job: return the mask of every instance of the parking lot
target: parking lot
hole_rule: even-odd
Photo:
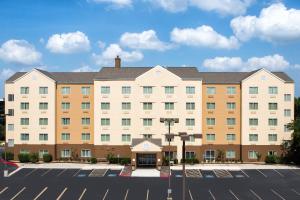
[[[99,169],[93,170],[71,169],[41,169],[25,168],[18,171],[8,178],[4,178],[1,171],[0,184],[0,199],[6,199],[10,200],[19,199],[54,199],[58,200],[63,199],[76,199],[81,200],[85,199],[116,200],[124,199],[145,200],[152,200],[166,199],[167,194],[168,178],[122,177],[118,176],[121,170]],[[204,199],[221,200],[228,199],[239,200],[244,199],[259,200],[266,199],[279,200],[300,199],[300,169],[263,169],[241,170],[232,171],[228,170],[203,170],[193,169],[186,171],[187,178],[186,195],[188,200]],[[172,170],[171,182],[173,194],[173,199],[181,199],[181,191],[182,175],[181,171],[176,171]]]

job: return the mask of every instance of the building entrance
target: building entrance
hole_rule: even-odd
[[[156,167],[156,163],[157,157],[156,159],[156,154],[147,154],[137,153],[137,167],[148,168],[154,168]]]

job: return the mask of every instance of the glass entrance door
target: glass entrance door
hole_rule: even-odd
[[[156,154],[137,154],[137,167],[156,167]]]

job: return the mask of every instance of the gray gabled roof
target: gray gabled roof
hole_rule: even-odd
[[[145,141],[148,141],[160,147],[162,146],[162,142],[161,139],[155,138],[133,138],[132,141],[131,146],[133,147]]]

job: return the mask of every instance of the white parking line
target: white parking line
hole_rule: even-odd
[[[49,169],[40,176],[44,176],[52,170],[53,169]]]
[[[57,177],[64,173],[67,169],[64,169],[64,170],[57,174]]]
[[[147,189],[146,200],[150,199],[149,198],[149,189]]]
[[[217,200],[216,199],[211,191],[212,190],[207,191],[209,192],[213,200]]]
[[[45,187],[34,199],[35,200],[37,200],[48,188],[49,187]]]
[[[239,199],[232,191],[233,190],[229,190],[230,193],[234,196],[236,200],[240,200]]]
[[[80,169],[74,173],[73,176],[73,177],[77,175],[80,171]]]
[[[105,199],[109,191],[109,189],[107,189],[106,193],[104,195],[102,200],[106,200]]]
[[[0,195],[5,192],[8,188],[9,187],[6,187],[0,191]]]
[[[189,191],[190,199],[193,200],[193,197],[190,190]]]
[[[127,200],[127,195],[128,197],[129,188],[128,190],[127,188],[126,193],[124,197],[124,200]]]
[[[60,200],[65,192],[66,192],[68,188],[66,187],[57,198],[56,200]]]
[[[299,174],[298,174],[294,171],[292,169],[288,169],[293,173],[294,173],[294,174],[299,176]]]
[[[29,176],[30,175],[38,169],[36,168],[34,169],[25,175],[25,177]]]
[[[241,171],[248,179],[250,176],[242,170]]]
[[[257,199],[262,200],[263,200],[260,196],[251,189],[250,190],[250,191]]]
[[[299,197],[300,195],[300,193],[295,190],[296,189],[291,189],[291,191],[292,191],[298,195]],[[1,193],[0,192],[0,194],[1,194]]]
[[[284,175],[277,170],[275,169],[273,169],[274,171],[282,177],[286,177]]]
[[[23,187],[17,194],[10,199],[11,200],[13,200],[21,194],[26,188],[27,187]]]
[[[281,196],[281,195],[272,189],[271,190],[272,192],[281,199],[283,200],[287,200],[285,198]]]
[[[255,169],[266,178],[267,178],[267,175],[266,175],[258,169]]]
[[[78,200],[81,200],[86,192],[87,190],[85,187],[84,189],[80,196]]]

